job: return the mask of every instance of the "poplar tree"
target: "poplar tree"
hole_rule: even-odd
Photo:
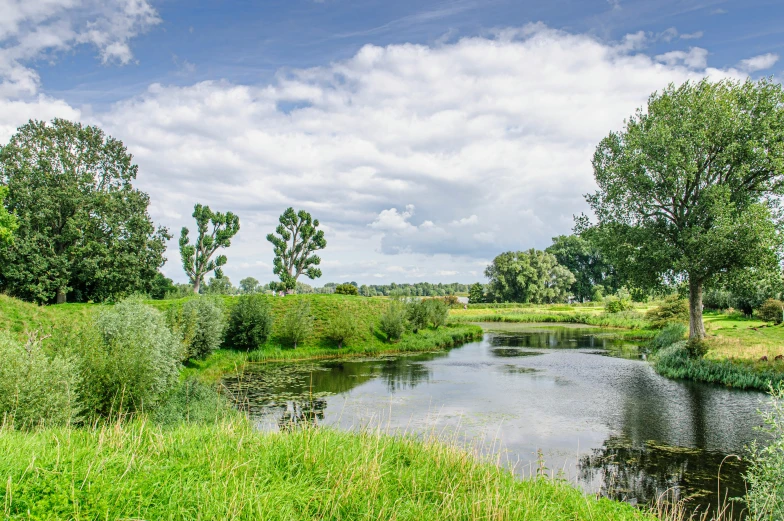
[[[197,220],[197,236],[195,244],[190,244],[189,231],[187,227],[182,227],[179,243],[181,258],[184,270],[192,284],[194,293],[198,293],[206,275],[213,272],[218,279],[223,276],[222,267],[227,263],[227,256],[221,255],[212,260],[213,254],[220,248],[229,248],[231,240],[237,233],[240,227],[239,217],[231,212],[222,213],[218,212],[212,212],[210,208],[197,203],[194,207],[193,217]]]

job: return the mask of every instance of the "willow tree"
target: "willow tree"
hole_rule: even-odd
[[[279,276],[282,286],[289,291],[293,290],[296,286],[298,277],[304,274],[311,279],[319,278],[323,273],[316,266],[320,265],[321,259],[315,252],[326,247],[326,241],[323,231],[317,229],[319,225],[319,221],[303,210],[296,212],[293,208],[289,208],[279,217],[279,223],[274,234],[267,234],[267,240],[273,244],[274,250],[273,272]]]
[[[212,212],[210,208],[197,203],[194,207],[193,217],[197,220],[197,236],[195,244],[190,244],[189,231],[187,227],[182,227],[179,243],[181,258],[184,270],[188,277],[195,293],[198,293],[206,275],[214,271],[217,278],[223,277],[222,266],[226,264],[228,258],[224,255],[220,255],[214,259],[211,258],[219,248],[226,248],[230,246],[232,238],[238,233],[240,225],[239,217],[231,212],[224,213]]]
[[[768,80],[739,82],[727,80],[716,82],[703,80],[670,87],[649,97],[647,111],[640,109],[627,122],[623,131],[610,133],[598,146],[593,161],[594,175],[599,190],[585,197],[598,220],[595,226],[596,237],[605,256],[636,285],[652,287],[667,281],[687,281],[689,289],[690,338],[699,340],[705,336],[702,314],[702,295],[704,286],[716,278],[730,277],[742,270],[776,269],[781,243],[777,230],[778,196],[784,192],[784,96],[781,85]],[[581,217],[578,229],[590,226],[587,217]]]

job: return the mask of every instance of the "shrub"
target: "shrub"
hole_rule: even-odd
[[[349,342],[358,336],[358,328],[356,319],[349,309],[344,306],[340,306],[336,311],[336,313],[326,328],[326,337],[335,342],[338,348],[342,348],[344,344]]]
[[[770,388],[772,409],[760,413],[765,426],[760,429],[770,442],[764,447],[759,446],[755,440],[749,448],[751,464],[745,477],[750,487],[745,499],[749,508],[750,518],[755,521],[784,519],[784,385]]]
[[[627,298],[620,298],[616,296],[609,296],[604,299],[604,304],[605,312],[613,314],[633,309],[633,304],[631,300]]]
[[[391,300],[388,305],[386,310],[381,315],[379,321],[379,326],[381,330],[386,336],[388,341],[396,341],[401,338],[407,326],[407,309],[404,302],[397,300]]]
[[[335,294],[348,295],[358,295],[358,288],[352,284],[341,284],[335,287]]]
[[[183,361],[206,357],[221,345],[226,326],[226,322],[222,302],[218,299],[207,297],[196,297],[185,302],[180,309],[171,308],[168,320],[170,327],[180,337],[183,347]]]
[[[177,382],[180,364],[181,346],[177,338],[169,329],[162,313],[136,299],[127,299],[101,312],[97,317],[95,331],[82,337],[83,345],[82,369],[83,373],[82,400],[88,412],[106,416],[119,411],[129,412],[154,408],[160,400]]]
[[[226,333],[227,344],[231,347],[249,350],[256,349],[261,345],[265,343],[271,334],[273,321],[271,308],[267,300],[262,295],[247,295],[240,297],[231,310]]]
[[[648,346],[655,352],[670,346],[675,343],[683,340],[687,330],[686,326],[684,324],[676,322],[671,322],[664,327],[652,340]]]
[[[784,309],[784,302],[774,299],[768,299],[760,306],[756,313],[759,319],[767,322],[771,322],[778,324],[782,322]]]
[[[421,329],[427,328],[430,319],[428,306],[426,300],[413,300],[407,303],[407,318],[409,326],[415,334]]]
[[[40,425],[52,426],[70,424],[75,418],[77,410],[78,368],[74,358],[65,356],[47,356],[37,338],[31,335],[26,343],[17,342],[8,332],[0,332],[0,413],[0,426],[4,421],[19,428],[29,428]]]
[[[278,326],[279,336],[283,342],[293,346],[295,348],[312,333],[314,320],[311,314],[311,308],[310,303],[306,300],[300,300],[284,314]]]
[[[646,312],[646,318],[650,320],[654,328],[663,328],[670,322],[689,322],[689,315],[688,302],[677,295],[671,295],[666,298],[660,306],[651,309]]]
[[[448,295],[443,297],[443,302],[448,306],[456,306],[460,304],[458,297],[455,295]]]
[[[428,320],[436,329],[447,322],[449,312],[449,308],[445,300],[435,299],[430,299],[423,301],[428,315]]]
[[[193,378],[189,378],[179,384],[167,394],[153,415],[153,420],[160,425],[173,426],[184,423],[214,424],[233,415],[235,411],[228,400],[213,388],[206,385]]]

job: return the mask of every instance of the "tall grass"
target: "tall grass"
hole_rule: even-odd
[[[224,421],[214,425],[183,425],[166,430],[139,419],[131,424],[116,424],[90,429],[53,429],[27,433],[5,430],[0,435],[0,475],[4,481],[0,491],[0,507],[6,519],[126,519],[343,520],[366,519],[432,520],[524,519],[533,521],[654,519],[626,504],[589,497],[564,482],[542,478],[520,481],[509,471],[481,461],[457,447],[431,439],[419,440],[370,431],[350,433],[322,428],[305,428],[283,433],[259,433],[245,420]]]
[[[645,329],[650,327],[650,322],[643,318],[639,313],[633,312],[605,313],[598,314],[557,312],[515,312],[513,313],[477,314],[451,316],[450,320],[454,322],[502,322],[525,323],[574,323],[592,325],[600,327],[615,327],[633,329]]]

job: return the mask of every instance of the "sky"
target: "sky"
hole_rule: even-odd
[[[178,282],[186,282],[176,248],[181,227],[195,228],[191,215],[195,202],[240,215],[241,229],[228,249],[225,272],[235,284],[245,276],[272,281],[272,247],[265,239],[287,206],[308,211],[319,220],[329,243],[321,254],[323,278],[305,283],[356,281],[360,283],[484,281],[483,270],[499,252],[548,247],[553,236],[571,233],[575,216],[588,211],[583,195],[595,189],[590,161],[601,138],[619,129],[653,92],[689,80],[781,76],[784,71],[784,2],[769,0],[453,0],[240,0],[0,0],[0,143],[30,119],[64,118],[98,126],[124,142],[140,169],[136,186],[151,195],[150,216],[173,234],[163,272]]]

